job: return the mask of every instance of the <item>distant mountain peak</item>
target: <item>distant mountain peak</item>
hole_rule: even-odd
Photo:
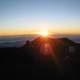
[[[48,42],[52,44],[53,44],[57,45],[55,44],[59,45],[63,45],[72,46],[76,44],[76,43],[69,39],[65,37],[61,38],[52,38],[46,37],[48,38],[44,37],[41,37],[41,36],[37,38],[32,41],[33,44],[42,44],[46,42]]]
[[[62,41],[67,45],[73,45],[77,44],[73,41],[65,37],[61,38],[58,39]]]

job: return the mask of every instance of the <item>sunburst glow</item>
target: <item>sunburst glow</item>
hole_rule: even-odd
[[[47,37],[49,35],[48,31],[41,31],[39,34],[44,37]]]

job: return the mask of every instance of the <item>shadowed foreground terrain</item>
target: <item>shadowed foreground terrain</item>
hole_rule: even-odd
[[[42,79],[43,76],[45,80],[46,79],[61,79],[59,78],[64,79],[75,79],[80,75],[77,75],[80,70],[80,65],[79,67],[80,61],[80,44],[74,42],[66,38],[61,38],[57,39],[47,38],[39,37],[34,40],[30,42],[31,41],[26,41],[25,45],[19,48],[11,47],[4,48],[0,48],[0,63],[2,68],[1,68],[0,72],[16,72],[16,77],[23,78],[21,79],[26,78],[30,77],[28,78]]]

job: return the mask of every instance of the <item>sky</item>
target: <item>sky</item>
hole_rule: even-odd
[[[80,0],[0,0],[0,35],[12,35],[29,34],[34,34],[42,30],[48,30],[50,33],[55,34],[79,34],[80,36]]]

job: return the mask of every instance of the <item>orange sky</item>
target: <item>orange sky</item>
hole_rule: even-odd
[[[43,28],[45,29],[41,28],[43,29],[40,28],[38,29],[18,29],[14,30],[16,29],[10,30],[11,29],[5,30],[0,30],[0,35],[17,35],[30,34],[37,34],[41,32],[42,31],[48,31],[49,34],[63,34],[76,35],[80,35],[80,30],[78,28],[77,30],[73,29],[60,29],[62,28],[58,29],[54,28],[55,29],[51,29]]]
[[[36,34],[44,30],[48,30],[50,32],[48,33],[57,34],[67,34],[72,35],[72,34],[76,35],[80,35],[80,0],[51,0],[0,0],[0,13],[1,11],[0,16],[0,35],[15,35],[32,34]]]

